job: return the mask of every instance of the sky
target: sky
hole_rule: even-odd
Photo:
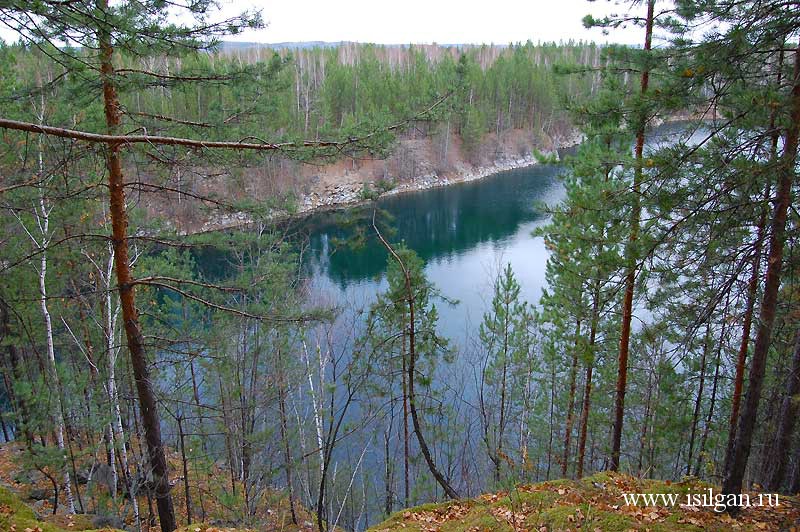
[[[586,14],[600,15],[625,12],[627,4],[617,5],[612,1],[562,0],[349,0],[328,1],[322,0],[291,1],[281,0],[257,0],[249,2],[223,0],[223,11],[231,13],[247,5],[261,9],[268,28],[241,35],[237,40],[273,43],[292,41],[351,41],[390,44],[426,43],[453,44],[504,44],[527,41],[592,40],[599,42],[610,42],[610,36],[604,36],[599,29],[586,30],[581,21]],[[638,44],[642,33],[634,28],[614,32],[614,42]]]
[[[631,27],[614,31],[606,36],[598,29],[586,30],[582,25],[581,18],[590,13],[597,17],[610,13],[626,13],[630,2],[573,0],[354,0],[220,0],[222,15],[232,15],[244,9],[260,9],[268,27],[249,31],[228,40],[270,43],[308,41],[350,41],[389,44],[431,43],[448,44],[508,44],[514,42],[576,40],[641,44],[643,30]],[[8,41],[16,40],[14,33],[0,27],[0,37]]]

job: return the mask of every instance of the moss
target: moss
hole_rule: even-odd
[[[510,508],[522,505],[526,505],[533,508],[549,506],[560,496],[555,492],[542,490],[543,491],[513,491],[507,496],[500,499],[492,505],[499,508],[501,506]]]
[[[624,515],[617,513],[595,510],[591,515],[591,526],[607,532],[626,531],[635,528],[636,524],[634,520]]]
[[[580,506],[572,505],[559,505],[554,507],[546,509],[538,514],[538,522],[533,524],[539,524],[548,526],[548,528],[562,529],[567,527],[574,528],[581,520],[576,517],[576,512]]]
[[[193,523],[192,525],[188,525],[183,527],[179,527],[175,532],[195,532],[195,530],[199,528],[201,532],[204,532],[208,529],[217,530],[221,529],[212,525],[201,523]],[[241,532],[247,532],[246,529],[235,529]],[[223,528],[221,530],[232,530],[234,529]],[[290,529],[286,528],[285,531]]]
[[[601,471],[603,472],[598,472],[588,477],[583,478],[582,482],[589,485],[593,482],[605,484],[614,481],[614,473],[607,471]]]
[[[6,488],[0,487],[0,507],[8,507],[14,515],[20,518],[27,519],[35,519],[35,515],[32,509],[25,505],[19,497]],[[1,515],[4,512],[0,512]]]
[[[707,482],[696,479],[689,479],[679,482],[670,482],[658,480],[650,480],[644,481],[641,493],[674,493],[681,494],[707,492],[709,488],[717,490],[718,488]]]
[[[567,479],[558,479],[554,480],[551,480],[543,482],[537,485],[543,488],[556,487],[554,488],[565,487],[574,487],[576,483],[575,481]]]
[[[73,530],[91,532],[115,532],[111,529],[90,530],[91,522],[87,516],[75,516],[72,520],[73,526],[64,529],[56,524],[37,520],[34,511],[29,507],[15,494],[6,488],[0,487],[0,530],[5,531],[15,529],[19,532],[29,529],[45,532],[64,532]]]
[[[506,522],[496,519],[485,507],[478,511],[473,511],[468,514],[461,520],[445,523],[441,528],[442,532],[462,532],[476,529],[482,531],[487,530],[499,532],[513,532],[514,529]]]
[[[17,531],[23,531],[27,528],[34,529],[40,528],[44,532],[60,532],[62,529],[50,524],[37,521],[33,510],[22,502],[20,498],[8,489],[0,487],[0,530],[11,530],[13,526]]]
[[[556,480],[513,489],[508,493],[500,493],[480,497],[471,501],[428,504],[397,512],[386,522],[373,528],[373,531],[425,532],[435,527],[444,532],[512,531],[513,527],[505,518],[511,509],[517,516],[524,515],[524,528],[537,531],[541,526],[552,532],[567,530],[601,530],[605,532],[626,532],[630,530],[657,532],[698,532],[703,529],[719,532],[730,530],[732,521],[719,518],[712,513],[689,513],[678,506],[659,510],[657,520],[648,512],[614,509],[622,505],[621,492],[678,494],[678,503],[685,502],[685,493],[702,493],[713,485],[694,478],[688,478],[679,482],[639,479],[618,473],[600,472],[580,481]],[[740,521],[739,528],[744,532],[788,528],[786,524],[793,524],[797,514],[789,510],[777,520],[775,514],[756,516],[754,511],[754,522]]]
[[[579,526],[590,530],[599,529],[605,532],[622,532],[636,528],[636,522],[629,517],[618,513],[597,510],[586,504],[579,505],[561,505],[550,508],[541,512],[537,515],[531,515],[525,523],[530,526],[539,526],[543,525],[553,530],[574,529]]]

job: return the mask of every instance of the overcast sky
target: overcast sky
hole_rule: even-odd
[[[626,6],[603,0],[592,2],[581,0],[330,0],[287,1],[283,0],[256,0],[249,2],[224,0],[226,11],[249,4],[263,9],[263,15],[268,24],[266,29],[250,32],[237,39],[264,42],[308,41],[312,40],[373,42],[386,44],[435,43],[443,44],[484,43],[507,44],[511,42],[575,40],[581,39],[607,42],[613,36],[603,36],[600,30],[585,30],[581,21],[586,14],[598,15],[626,11]],[[642,39],[640,30],[631,29],[613,33],[614,42],[637,43]]]
[[[590,13],[596,16],[626,12],[629,2],[570,0],[299,0],[221,0],[224,14],[230,14],[245,8],[260,8],[268,25],[266,29],[249,31],[231,40],[271,43],[295,41],[351,41],[389,44],[432,43],[448,44],[481,43],[507,44],[513,42],[534,41],[585,40],[640,44],[642,31],[632,28],[616,30],[606,37],[599,29],[588,30],[583,28],[581,18]],[[3,29],[0,36],[9,41],[17,40],[13,33]]]

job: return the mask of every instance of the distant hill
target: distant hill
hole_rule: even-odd
[[[223,51],[239,50],[253,48],[288,49],[330,48],[346,44],[371,44],[369,43],[355,43],[347,41],[337,41],[333,42],[323,41],[310,41],[290,42],[268,43],[223,41],[218,48]],[[476,44],[433,43],[437,46],[445,48],[456,48],[481,46]],[[407,48],[411,44],[380,44],[380,46],[387,48]],[[491,46],[502,48],[508,47],[506,44],[492,44]]]
[[[252,48],[292,49],[319,48],[335,47],[341,44],[341,42],[309,41],[301,42],[260,43],[256,42],[241,42],[223,41],[220,45],[220,50],[232,50]]]

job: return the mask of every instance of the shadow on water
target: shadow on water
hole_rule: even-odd
[[[443,259],[453,259],[485,243],[501,243],[515,235],[521,226],[544,219],[546,214],[538,203],[561,199],[553,196],[553,188],[562,167],[554,165],[540,165],[501,173],[477,181],[383,198],[377,202],[377,207],[385,210],[394,217],[392,224],[396,231],[392,241],[403,241],[418,253],[426,263]],[[306,222],[310,240],[306,258],[315,275],[325,275],[342,290],[351,283],[375,279],[383,273],[386,265],[386,251],[371,237],[365,246],[356,250],[333,243],[349,236],[349,231],[336,224],[336,213],[321,213],[310,216]]]

